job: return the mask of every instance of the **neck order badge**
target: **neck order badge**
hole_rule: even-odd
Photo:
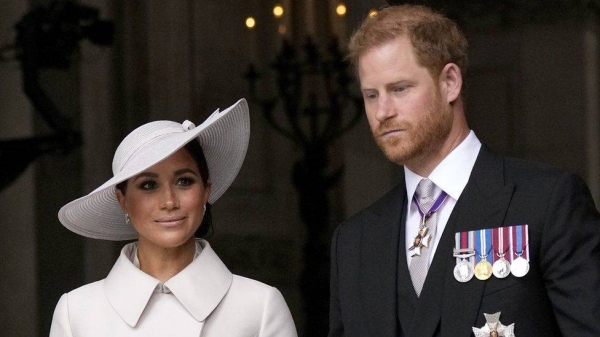
[[[431,237],[428,227],[426,225],[426,221],[437,211],[438,211],[447,199],[448,195],[443,191],[442,191],[428,211],[424,212],[419,203],[416,194],[413,196],[413,200],[421,217],[421,222],[419,231],[413,242],[413,244],[408,250],[410,251],[415,250],[411,256],[421,256],[421,247],[428,247]]]

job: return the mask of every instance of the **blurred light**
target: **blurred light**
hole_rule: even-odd
[[[284,24],[280,24],[278,27],[278,33],[281,35],[285,35],[287,31],[287,29],[285,25]]]
[[[345,15],[347,10],[346,6],[342,3],[336,7],[336,12],[339,16],[343,16]]]
[[[250,29],[254,28],[256,24],[256,22],[254,18],[252,17],[248,17],[245,22],[247,27]]]
[[[284,11],[283,7],[280,5],[276,5],[273,9],[273,13],[276,18],[280,18],[283,15]]]
[[[377,10],[372,9],[371,11],[370,9],[368,16],[371,18],[377,15],[378,11],[377,13]]]

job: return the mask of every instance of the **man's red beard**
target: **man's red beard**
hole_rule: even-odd
[[[425,116],[415,124],[389,119],[380,124],[377,130],[373,130],[373,135],[378,145],[389,160],[399,165],[403,165],[412,160],[419,158],[423,158],[434,151],[448,136],[452,127],[453,121],[453,115],[450,106],[444,106],[441,97],[436,90],[436,94],[427,110]],[[381,135],[390,130],[403,130],[397,135],[391,135],[387,137],[381,137]]]

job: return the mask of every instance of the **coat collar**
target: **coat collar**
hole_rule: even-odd
[[[515,190],[515,185],[505,182],[504,159],[483,146],[473,171],[471,180],[455,207],[456,216],[450,226],[446,228],[448,232],[446,237],[447,241],[444,255],[439,256],[446,261],[439,264],[445,268],[440,268],[439,276],[443,281],[444,296],[441,305],[444,318],[441,323],[443,333],[453,336],[470,336],[472,328],[477,319],[485,286],[487,282],[475,280],[465,283],[458,282],[454,279],[453,272],[455,261],[451,252],[454,245],[454,233],[485,228],[502,227]]]
[[[452,256],[455,232],[501,226],[512,197],[514,185],[505,185],[503,159],[492,152],[487,147],[482,146],[469,180],[450,217],[431,265],[420,299],[415,297],[406,262],[404,239],[404,226],[406,199],[404,174],[398,186],[368,209],[368,215],[363,221],[363,231],[361,237],[361,270],[360,279],[365,311],[369,318],[371,334],[379,336],[396,336],[396,297],[405,302],[405,307],[415,310],[409,315],[398,315],[406,336],[433,336],[440,323],[444,335],[457,336],[469,336],[477,315],[485,282],[458,283],[453,276],[455,260]]]
[[[359,281],[361,285],[362,298],[368,318],[370,335],[385,337],[395,337],[397,332],[396,299],[396,273],[398,261],[398,238],[406,202],[406,196],[405,183],[402,175],[402,181],[391,191],[368,209],[367,217],[363,218],[360,249],[361,253]]]
[[[207,241],[199,239],[198,240],[203,249],[199,256],[190,264],[179,273],[167,281],[165,284],[191,315],[200,322],[204,321],[217,306],[229,290],[233,278],[232,274],[214,252]],[[117,261],[104,282],[104,291],[109,302],[122,319],[130,326],[135,327],[160,281],[154,278],[135,267],[129,258],[136,243],[130,243],[123,248]]]
[[[468,183],[456,205],[449,219],[428,273],[420,299],[414,314],[418,319],[414,319],[408,330],[407,336],[432,336],[441,320],[441,329],[444,335],[455,336],[470,336],[479,311],[481,299],[486,282],[475,280],[465,283],[461,283],[455,280],[453,274],[455,259],[452,255],[452,249],[454,245],[454,233],[484,228],[501,226],[512,198],[514,185],[505,185],[503,159],[490,151],[487,147],[483,146],[481,150]]]

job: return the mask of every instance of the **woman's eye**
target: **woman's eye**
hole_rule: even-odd
[[[190,186],[194,184],[195,183],[195,179],[187,177],[183,177],[179,179],[178,178],[177,185],[180,186]]]
[[[156,188],[157,187],[157,183],[154,181],[147,181],[143,182],[139,185],[140,189],[145,190],[151,190]]]

